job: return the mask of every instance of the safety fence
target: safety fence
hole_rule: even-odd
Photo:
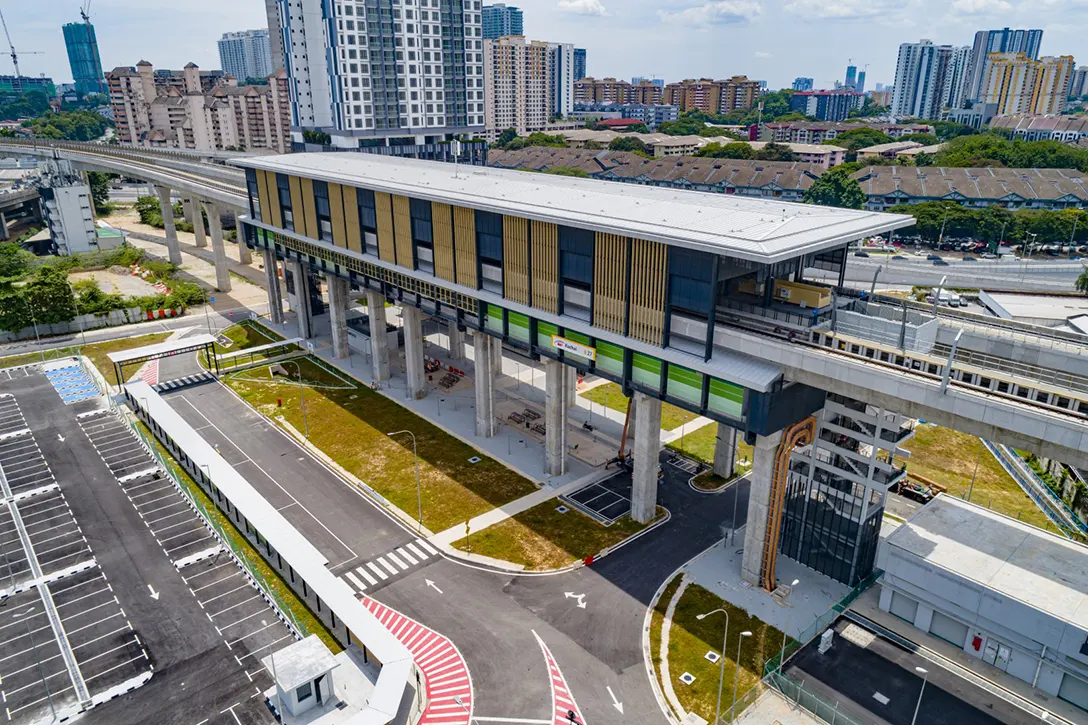
[[[1062,536],[1070,537],[1073,533],[1082,536],[1088,535],[1088,524],[1080,520],[1077,516],[1022,460],[1017,461],[1018,455],[1003,445],[996,445],[983,439],[983,443],[1023,490],[1042,511]]]
[[[0,357],[0,369],[4,369],[36,364],[67,358],[79,358],[81,349],[78,345],[62,348],[44,349],[31,353],[27,353],[4,357]]]

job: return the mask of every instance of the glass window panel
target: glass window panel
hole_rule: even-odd
[[[743,418],[744,402],[744,388],[719,380],[712,378],[709,386],[708,409],[729,417],[739,419]]]
[[[668,364],[667,395],[686,401],[697,406],[701,406],[704,375],[675,364]]]
[[[660,389],[662,361],[655,358],[638,353],[632,354],[632,380],[639,383],[644,386],[656,390]]]

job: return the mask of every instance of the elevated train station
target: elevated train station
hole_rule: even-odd
[[[607,182],[344,153],[242,159],[251,209],[243,219],[245,244],[264,254],[272,319],[283,321],[278,265],[283,266],[301,337],[312,337],[321,298],[316,286],[327,285],[334,354],[349,355],[346,316],[350,288],[366,292],[370,329],[385,330],[386,301],[402,307],[409,396],[427,396],[423,348],[423,316],[446,321],[454,357],[464,344],[474,345],[476,437],[494,437],[497,428],[493,368],[506,347],[543,362],[546,378],[546,476],[562,476],[568,467],[567,410],[575,375],[595,375],[618,383],[630,397],[634,431],[632,517],[647,522],[654,516],[658,484],[661,404],[665,401],[719,422],[719,451],[731,451],[739,434],[755,447],[745,547],[744,577],[774,591],[774,561],[779,552],[852,586],[871,572],[886,492],[906,474],[895,461],[907,455],[899,446],[912,435],[911,418],[922,417],[1022,446],[1052,446],[1058,457],[1088,459],[1088,424],[1079,406],[1088,396],[1088,385],[999,370],[982,360],[990,330],[959,331],[922,310],[879,303],[842,285],[851,242],[913,224],[907,216],[615,184]],[[380,334],[370,340],[374,380],[390,378],[388,337]],[[839,285],[824,285],[805,278],[813,268],[838,274]],[[961,363],[958,346],[975,351]]]

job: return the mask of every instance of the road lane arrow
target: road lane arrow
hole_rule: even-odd
[[[60,434],[57,435],[59,441],[62,442],[64,442],[65,438]]]
[[[438,594],[443,594],[443,591],[436,585],[434,581],[427,579],[425,579],[426,586],[433,588]]]
[[[613,701],[613,706],[618,710],[620,714],[623,714],[623,704],[617,699],[610,686],[606,686],[608,693]]]
[[[573,598],[578,600],[577,608],[585,609],[587,605],[585,601],[586,594],[575,594],[572,592],[565,592],[565,598]]]
[[[148,587],[152,599],[157,601],[160,597],[160,593],[156,592],[152,585],[149,584]]]

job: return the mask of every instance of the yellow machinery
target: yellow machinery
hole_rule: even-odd
[[[776,452],[773,471],[772,484],[768,505],[768,518],[763,547],[760,582],[761,587],[771,593],[776,589],[775,567],[780,537],[785,496],[789,479],[789,462],[791,453],[795,447],[807,445],[812,442],[815,435],[816,425],[815,418],[810,417],[786,428]]]

